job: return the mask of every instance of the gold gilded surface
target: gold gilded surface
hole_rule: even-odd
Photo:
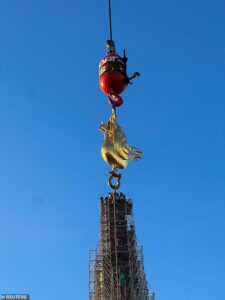
[[[128,145],[125,133],[122,130],[122,129],[117,122],[116,114],[113,112],[107,124],[106,125],[103,121],[98,129],[104,134],[104,140],[102,145],[101,152],[103,158],[105,162],[112,166],[112,168],[117,169],[117,168],[122,169],[126,168],[129,162],[133,160],[137,160],[141,158],[142,154],[142,151],[134,147]]]

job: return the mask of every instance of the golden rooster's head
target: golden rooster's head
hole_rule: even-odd
[[[102,132],[103,134],[107,134],[106,133],[108,130],[107,125],[102,121],[98,130]]]

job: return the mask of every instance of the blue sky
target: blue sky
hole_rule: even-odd
[[[108,36],[107,1],[45,0],[2,0],[0,6],[1,70],[0,87],[0,293],[29,293],[32,300],[88,299],[88,251],[97,245],[99,233],[99,196],[108,194],[107,173],[109,169],[100,156],[102,136],[97,130],[101,120],[107,120],[111,112],[105,96],[98,88],[98,63],[105,54],[105,42]],[[119,54],[125,47],[129,58],[128,72],[139,71],[142,75],[123,93],[124,105],[118,110],[118,120],[125,130],[130,143],[144,150],[143,160],[129,165],[123,176],[121,191],[133,199],[138,239],[144,246],[145,267],[149,284],[154,288],[158,300],[225,300],[225,69],[225,4],[223,0],[157,1],[126,1],[112,0],[114,37]]]

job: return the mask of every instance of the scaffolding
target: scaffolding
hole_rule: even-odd
[[[136,238],[134,221],[133,216],[133,204],[131,199],[127,199],[123,193],[112,192],[105,198],[101,197],[100,202],[100,243],[95,250],[90,250],[89,265],[89,300],[155,300],[155,296],[154,292],[150,292],[147,283],[144,270],[143,255],[143,247],[138,246]]]

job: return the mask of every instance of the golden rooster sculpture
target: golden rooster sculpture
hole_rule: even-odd
[[[118,124],[116,120],[116,115],[114,111],[106,125],[102,120],[101,126],[100,124],[99,130],[103,133],[104,137],[104,141],[102,145],[101,152],[103,158],[108,164],[112,166],[112,168],[116,170],[117,168],[121,169],[125,169],[130,161],[140,159],[142,155],[142,151],[134,147],[128,145],[125,133],[123,132],[121,128]]]

